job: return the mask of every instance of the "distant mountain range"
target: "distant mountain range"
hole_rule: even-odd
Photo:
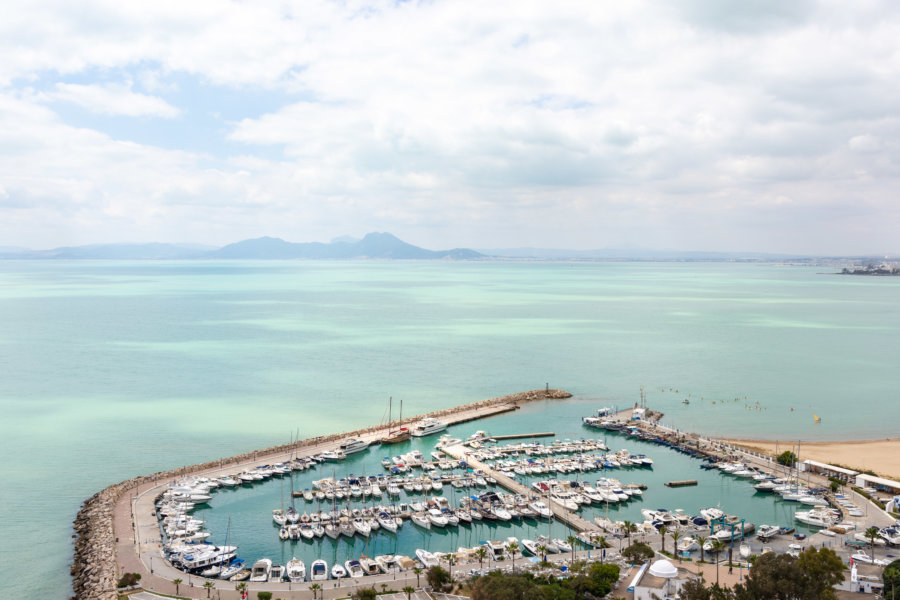
[[[150,243],[144,244],[100,244],[37,250],[11,246],[0,246],[0,259],[70,259],[141,260],[192,260],[215,259],[244,260],[290,259],[323,260],[375,259],[408,260],[487,260],[633,261],[786,262],[792,263],[847,266],[872,259],[864,256],[827,257],[751,252],[722,252],[631,249],[603,249],[587,250],[553,249],[526,247],[516,248],[429,250],[407,243],[388,233],[370,233],[361,239],[343,235],[327,243],[314,242],[294,243],[279,238],[265,237],[245,240],[220,247],[189,244]]]
[[[0,248],[0,258],[9,259],[115,259],[130,260],[269,259],[406,259],[425,260],[438,259],[467,260],[485,258],[482,254],[472,250],[459,248],[450,250],[432,251],[406,243],[389,233],[369,233],[362,240],[345,236],[328,243],[292,243],[279,238],[264,237],[237,242],[220,248],[190,244],[170,244],[160,243],[138,244],[103,244],[56,248],[48,250],[32,250],[21,248]]]

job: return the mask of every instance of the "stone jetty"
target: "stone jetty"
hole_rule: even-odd
[[[85,501],[74,522],[76,538],[74,557],[71,572],[75,597],[79,600],[116,600],[118,596],[116,587],[118,580],[126,569],[120,569],[120,563],[126,562],[135,566],[130,571],[140,573],[144,579],[152,577],[131,549],[131,557],[117,556],[117,552],[129,552],[130,545],[118,543],[120,536],[132,536],[132,531],[116,531],[114,516],[117,510],[131,511],[130,504],[131,496],[143,487],[165,484],[175,478],[239,466],[279,455],[300,451],[313,452],[316,448],[329,445],[349,437],[372,436],[429,417],[437,418],[452,424],[483,418],[517,409],[522,404],[534,401],[570,398],[571,393],[550,387],[475,402],[358,430],[315,437],[204,463],[138,477],[112,485],[98,492]]]

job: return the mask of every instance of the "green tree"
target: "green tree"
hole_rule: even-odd
[[[205,587],[207,591],[207,598],[210,598],[211,590],[212,588],[213,590],[214,585],[212,581],[207,580],[203,585],[204,589]]]
[[[626,519],[623,523],[623,527],[625,534],[626,539],[630,542],[630,538],[632,534],[637,531],[637,526],[632,522]]]
[[[388,587],[388,585],[384,583],[383,583],[381,584],[380,585],[382,590],[382,594],[386,593],[386,591]]]
[[[475,551],[475,555],[479,562],[479,570],[483,570],[483,561],[487,556],[487,549],[482,546]]]
[[[420,585],[420,576],[423,571],[420,567],[414,567],[413,572],[415,573],[417,582],[416,588],[422,587]]]
[[[176,588],[176,591],[175,596],[180,595],[180,584],[184,581],[180,578],[177,578],[173,580],[172,581]]]
[[[508,555],[509,555],[512,562],[512,569],[515,573],[515,554],[519,551],[519,547],[517,542],[509,542],[505,548]]]
[[[704,546],[707,541],[708,538],[702,536],[698,536],[697,541],[698,544],[700,548],[701,557],[700,558],[701,562],[705,561],[704,560]]]
[[[884,597],[891,600],[895,600],[895,594],[896,588],[900,587],[900,559],[892,561],[888,566],[886,566],[882,574],[884,585]]]
[[[798,559],[786,554],[778,555],[771,553],[760,555],[751,567],[744,582],[737,585],[733,588],[736,600],[834,600],[837,596],[833,586],[844,580],[842,560],[830,549],[819,549],[811,547],[801,553]]]
[[[572,550],[571,551],[571,558],[570,565],[574,563],[575,559],[575,554],[578,538],[573,535],[569,535],[566,539],[567,543],[571,546]]]
[[[272,592],[264,591],[259,591],[258,593],[257,591],[257,596],[258,600],[271,600],[272,598]]]
[[[434,591],[442,591],[445,585],[450,582],[451,578],[450,572],[439,566],[434,566],[429,568],[426,574],[426,578],[429,584]]]
[[[796,454],[789,450],[781,453],[776,459],[779,464],[787,466],[792,467],[796,464],[797,458]]]
[[[724,542],[718,539],[714,539],[712,543],[712,549],[716,556],[716,585],[719,586],[719,554],[725,546]]]
[[[538,545],[537,549],[540,555],[541,555],[542,561],[546,562],[546,558],[547,552],[548,550],[546,545],[545,544],[542,544]]]
[[[678,551],[677,546],[678,541],[682,535],[679,531],[673,530],[670,535],[672,539],[673,543],[673,553],[677,555],[679,562],[681,561],[681,555]]]
[[[666,535],[668,532],[668,528],[664,525],[659,527],[658,531],[661,537],[661,552],[665,555],[665,545]]]
[[[401,590],[407,594],[407,596],[408,600],[411,600],[411,595],[415,590],[416,589],[410,586],[406,586]]]
[[[643,562],[652,558],[655,554],[654,550],[648,545],[642,542],[636,542],[630,545],[621,552],[622,556],[634,563]]]
[[[866,529],[864,534],[867,539],[869,539],[871,549],[873,558],[874,560],[875,552],[875,541],[879,536],[879,532],[878,528],[873,526]]]
[[[701,578],[693,578],[686,583],[680,588],[678,596],[679,600],[731,600],[735,597],[733,592],[726,588],[722,588],[717,585],[707,586]]]
[[[357,598],[360,600],[375,600],[377,596],[377,591],[373,588],[363,588],[357,591]]]
[[[313,596],[313,600],[315,600],[317,595],[317,591],[321,589],[321,585],[318,583],[313,583],[310,587],[311,592],[312,590]],[[242,592],[244,590],[238,590]]]

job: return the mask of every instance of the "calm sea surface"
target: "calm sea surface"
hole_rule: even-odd
[[[130,476],[198,462],[318,433],[372,424],[383,419],[388,397],[403,398],[405,415],[549,385],[573,391],[576,398],[458,429],[554,430],[563,437],[597,435],[581,428],[578,417],[606,404],[633,404],[644,385],[651,406],[666,413],[665,422],[713,434],[801,439],[875,438],[896,435],[900,348],[900,279],[820,275],[821,269],[733,264],[310,262],[0,262],[0,408],[2,412],[2,482],[0,493],[0,591],[11,597],[68,598],[71,522],[82,500],[102,487]],[[647,452],[658,461],[652,472],[622,472],[621,480],[649,483],[643,506],[696,509],[713,501],[758,523],[790,519],[788,510],[768,500],[747,500],[747,484],[704,475],[689,458],[619,438],[609,445]],[[217,495],[207,517],[217,539],[230,515],[243,557],[347,557],[360,548],[283,547],[271,525],[271,509],[281,505],[278,481]],[[433,546],[448,550],[491,537],[492,531],[460,532]],[[690,474],[704,483],[693,491],[670,491],[658,484]],[[427,543],[411,528],[394,542],[404,552]],[[377,470],[380,453],[374,450],[343,467]],[[635,503],[618,518],[637,518],[641,507]]]

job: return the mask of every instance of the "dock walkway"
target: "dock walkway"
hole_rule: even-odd
[[[498,484],[515,494],[530,496],[535,495],[533,490],[504,475],[471,456],[469,449],[461,445],[454,445],[441,449],[447,454],[458,460],[464,460],[468,465],[481,470],[496,480]],[[551,499],[547,504],[556,518],[580,532],[598,529],[593,524],[559,505]]]

